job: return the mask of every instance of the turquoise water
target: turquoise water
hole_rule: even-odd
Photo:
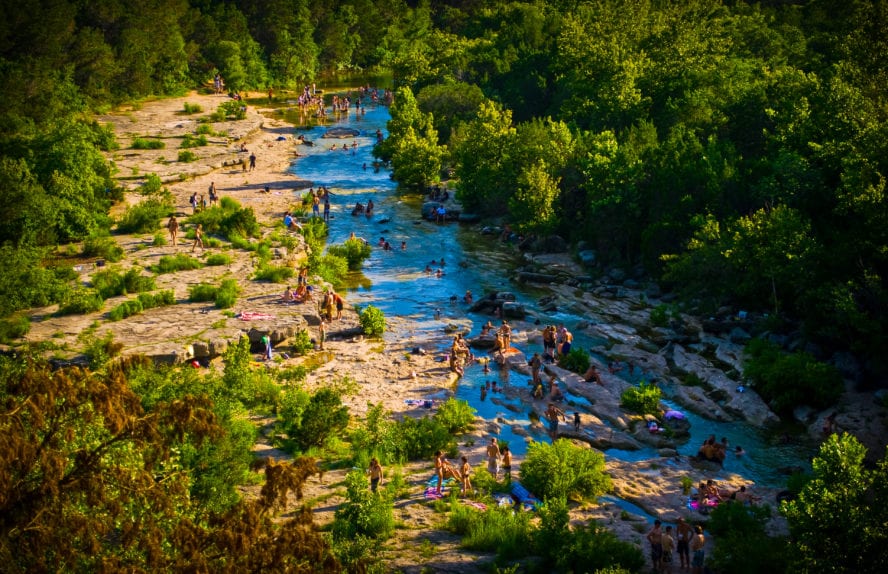
[[[361,273],[354,275],[346,294],[350,304],[379,306],[388,318],[402,318],[385,337],[388,342],[433,338],[434,342],[428,351],[445,354],[452,336],[444,332],[445,325],[455,325],[476,334],[490,317],[470,314],[461,297],[470,288],[477,298],[489,290],[507,290],[515,293],[519,301],[532,310],[541,292],[509,281],[515,264],[514,256],[492,236],[481,235],[477,229],[453,223],[439,225],[420,219],[421,194],[399,192],[387,169],[374,169],[371,152],[378,128],[387,137],[388,110],[383,106],[367,105],[365,115],[356,115],[353,108],[347,116],[330,117],[323,125],[305,126],[297,130],[316,146],[295,146],[304,156],[295,159],[290,170],[301,179],[329,187],[332,192],[330,243],[341,243],[353,232],[375,246]],[[692,439],[678,451],[693,456],[702,441],[711,434],[728,437],[731,446],[742,445],[749,454],[738,459],[729,453],[724,470],[739,473],[763,484],[780,485],[784,479],[778,471],[779,467],[804,465],[812,451],[809,445],[777,445],[768,434],[743,422],[718,423],[687,412],[692,425]],[[534,440],[550,441],[542,426],[529,424],[536,416],[530,405],[500,393],[488,393],[483,401],[479,390],[485,381],[496,381],[498,385],[528,386],[528,377],[495,368],[489,373],[482,372],[482,366],[474,363],[454,388],[456,397],[467,400],[484,419],[502,421],[499,439],[506,440],[517,455],[526,453],[526,439],[512,432],[511,425],[520,425]],[[657,456],[653,448],[639,451],[606,451],[606,455],[634,462]],[[360,135],[346,139],[324,139],[325,130],[333,126],[357,129]],[[359,201],[366,205],[371,198],[376,207],[372,217],[350,215],[353,205]],[[583,318],[562,312],[547,317],[547,322],[562,322],[570,328]],[[569,396],[574,405],[565,410],[587,412],[585,399]],[[429,276],[423,271],[427,265],[444,270],[443,277]],[[308,120],[290,112],[284,117],[298,126]],[[580,334],[575,343],[586,349],[600,341],[585,340]],[[381,237],[389,241],[394,250],[388,252],[376,246]],[[636,372],[631,380],[636,383],[645,373]],[[350,145],[347,151],[340,150],[343,143]],[[529,354],[539,349],[519,349]],[[457,296],[457,303],[451,303],[451,296]],[[443,256],[446,265],[438,264]]]

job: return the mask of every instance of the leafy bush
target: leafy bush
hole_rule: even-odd
[[[314,348],[309,332],[306,330],[298,330],[294,336],[291,344],[293,353],[299,355],[303,355]]]
[[[394,439],[391,445],[393,459],[399,461],[425,459],[433,458],[435,452],[439,450],[446,452],[450,456],[456,456],[456,442],[453,436],[441,422],[431,417],[417,419],[406,417],[394,426]]]
[[[231,256],[221,253],[214,253],[206,257],[205,264],[208,266],[220,266],[229,265],[232,261]]]
[[[800,351],[792,354],[783,353],[777,345],[761,339],[752,339],[746,347],[747,359],[744,366],[744,373],[755,389],[772,408],[776,412],[783,415],[788,414],[799,405],[806,404],[816,408],[826,408],[835,404],[843,390],[842,376],[835,367],[817,360],[808,353]]]
[[[232,308],[235,304],[240,291],[236,280],[232,279],[226,279],[222,281],[215,298],[215,303],[218,308],[223,309]]]
[[[471,550],[495,551],[499,560],[510,560],[528,555],[531,549],[531,538],[533,530],[530,513],[515,512],[510,508],[494,507],[485,511],[480,511],[474,508],[460,503],[455,499],[451,499],[447,525],[448,530],[462,536],[461,546]]]
[[[88,340],[83,352],[89,360],[89,367],[93,370],[97,370],[104,366],[109,360],[119,355],[123,345],[114,341],[113,333],[108,330],[102,338],[92,337]]]
[[[154,278],[149,276],[143,276],[139,267],[132,267],[122,274],[116,269],[109,269],[96,272],[92,278],[92,285],[104,299],[116,296],[153,290],[156,288]]]
[[[247,408],[254,408],[258,406],[268,406],[278,404],[280,395],[280,387],[272,378],[271,374],[264,370],[256,370],[251,367],[253,359],[250,350],[250,342],[248,337],[242,336],[236,344],[231,344],[223,354],[223,359],[225,366],[222,377],[222,384],[225,391],[225,400],[232,398],[237,400]]]
[[[563,368],[579,374],[583,374],[588,370],[590,363],[590,356],[586,351],[580,348],[573,347],[566,356],[561,357],[558,362],[558,365]]]
[[[167,245],[166,235],[163,233],[158,231],[154,235],[152,239],[152,247],[162,247]]]
[[[112,321],[118,321],[130,316],[139,314],[146,310],[153,308],[175,304],[175,298],[172,290],[166,290],[154,294],[146,293],[142,293],[135,299],[124,302],[112,309],[109,313],[109,319]]]
[[[348,272],[348,264],[345,259],[334,255],[327,254],[319,258],[313,268],[310,264],[310,269],[324,281],[336,286],[341,285],[344,278]]]
[[[552,444],[536,442],[530,443],[525,461],[521,464],[520,474],[523,484],[532,492],[545,499],[558,498],[567,498],[573,496],[592,498],[612,490],[611,478],[605,472],[604,456],[598,450],[575,447],[569,440],[559,439]]]
[[[145,149],[161,149],[165,148],[165,142],[158,139],[135,138],[132,143],[132,149],[144,150]]]
[[[108,235],[92,235],[84,240],[83,245],[82,254],[87,257],[95,257],[104,259],[109,262],[117,262],[124,258],[124,250],[113,238]]]
[[[262,231],[252,208],[242,208],[238,202],[226,196],[221,198],[218,206],[212,206],[189,217],[188,222],[196,225],[200,223],[207,234],[216,234],[224,236],[234,243],[233,235],[235,234],[241,237],[258,237]]]
[[[371,305],[369,305],[360,311],[359,318],[363,331],[367,336],[374,337],[380,337],[385,332],[386,326],[385,316],[381,310]]]
[[[293,268],[285,266],[278,266],[263,264],[258,267],[252,279],[259,280],[265,280],[277,283],[284,283],[295,275]]]
[[[395,526],[392,501],[388,493],[384,491],[374,494],[368,489],[368,479],[364,473],[354,469],[346,477],[345,482],[347,494],[345,502],[337,509],[332,527],[332,533],[334,540],[349,540],[361,536],[379,540],[386,540],[393,534]]]
[[[0,275],[0,317],[18,310],[61,302],[67,295],[70,289],[69,283],[79,276],[70,266],[45,266],[44,259],[48,253],[45,249],[22,247],[17,247],[8,244],[0,246],[0,267],[3,271]]]
[[[667,312],[668,308],[666,304],[661,304],[650,310],[650,320],[651,324],[657,327],[665,327],[668,323],[668,314]]]
[[[278,420],[283,430],[295,446],[303,451],[313,447],[323,446],[329,438],[345,429],[349,420],[348,408],[342,405],[340,392],[330,388],[322,388],[310,396],[301,389],[293,389],[284,393]]]
[[[189,301],[194,302],[201,302],[214,301],[218,292],[218,287],[207,283],[199,283],[190,287],[189,288]]]
[[[147,176],[145,182],[139,187],[139,193],[144,196],[165,195],[161,179],[155,172]],[[171,200],[171,196],[169,196]]]
[[[184,102],[184,108],[183,112],[188,115],[199,113],[203,111],[202,107],[198,104],[192,104],[188,102]]]
[[[156,265],[151,268],[153,272],[158,274],[169,273],[185,270],[199,269],[204,266],[199,259],[183,254],[177,254],[174,256],[162,256]]]
[[[448,429],[449,433],[456,434],[467,431],[475,421],[475,409],[469,405],[467,401],[450,397],[446,402],[441,405],[435,415],[435,419]]]
[[[173,210],[172,202],[166,197],[151,197],[135,205],[128,207],[118,222],[117,230],[122,233],[152,233],[160,228],[160,220],[170,216]]]
[[[104,301],[100,294],[94,289],[78,287],[69,291],[67,295],[62,302],[58,311],[58,315],[84,314],[93,312],[103,309]]]
[[[661,396],[661,389],[656,385],[643,380],[638,385],[625,389],[621,395],[621,406],[629,411],[644,415],[645,414],[660,414],[659,404]]]
[[[222,103],[218,107],[210,116],[212,121],[219,122],[225,121],[229,119],[238,120],[243,120],[246,116],[245,106],[240,102],[235,100],[231,100]]]
[[[203,123],[197,127],[196,133],[200,135],[202,134],[209,135],[216,135],[211,125],[207,124],[208,123]]]
[[[188,163],[193,162],[198,160],[200,158],[190,150],[182,150],[178,152],[177,162]]]
[[[337,245],[330,245],[328,248],[328,253],[337,256],[341,257],[347,260],[349,270],[360,270],[364,260],[370,257],[371,253],[371,247],[364,242],[358,239],[348,239],[343,244]]]
[[[559,570],[567,572],[590,572],[614,574],[644,571],[645,558],[637,545],[620,540],[612,531],[593,523],[575,528],[567,542],[563,547],[556,563]]]
[[[0,319],[0,343],[7,344],[14,340],[23,338],[30,331],[30,320],[27,315],[21,314],[10,317]]]
[[[786,539],[782,537],[771,537],[766,533],[765,526],[770,517],[771,512],[769,507],[748,506],[729,500],[715,508],[711,513],[707,528],[720,542],[713,551],[707,562],[714,570],[728,574],[769,571],[787,572],[789,554]],[[743,561],[738,561],[737,556],[744,556]]]
[[[208,141],[205,134],[201,134],[196,137],[190,134],[186,134],[183,138],[183,140],[180,146],[181,148],[185,149],[197,147],[202,147],[208,145]]]

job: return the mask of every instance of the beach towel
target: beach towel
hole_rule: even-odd
[[[428,480],[426,484],[427,487],[437,487],[438,477],[435,475]],[[443,483],[443,487],[447,487],[452,485],[458,481],[452,477],[445,478]]]
[[[715,499],[706,498],[702,506],[698,500],[689,497],[687,501],[687,507],[692,510],[698,511],[704,514],[708,514],[712,508],[718,506],[719,501]]]
[[[443,489],[440,493],[437,491],[436,487],[427,487],[424,492],[424,497],[429,500],[436,500],[441,499],[449,495],[449,492]]]
[[[685,415],[679,411],[673,410],[669,410],[665,412],[664,418],[668,420],[673,419],[680,420],[685,419]]]
[[[261,320],[276,319],[275,315],[265,313],[257,312],[242,312],[235,317],[245,321],[257,320]]]
[[[486,511],[488,506],[483,503],[462,499],[461,502],[464,505],[472,507],[477,509],[481,511]]]

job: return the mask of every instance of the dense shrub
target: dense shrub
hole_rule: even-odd
[[[193,162],[198,160],[199,158],[196,154],[191,151],[187,149],[178,152],[177,161],[183,163],[188,163]]]
[[[155,281],[153,277],[142,275],[140,267],[131,267],[123,273],[116,269],[107,269],[96,272],[92,278],[92,287],[105,299],[116,296],[135,293],[139,293],[155,289]]]
[[[659,404],[661,396],[661,389],[656,385],[643,380],[637,385],[625,389],[621,395],[621,406],[631,412],[642,414],[660,414]]]
[[[144,150],[147,149],[161,149],[165,148],[165,143],[158,139],[150,138],[152,139],[142,138],[135,138],[132,143],[132,149]]]
[[[381,541],[389,538],[393,534],[395,525],[391,496],[384,490],[375,494],[370,491],[368,485],[368,479],[364,473],[357,470],[353,470],[347,474],[345,481],[346,489],[346,501],[337,509],[332,527],[332,533],[334,540],[349,540],[358,537],[365,537]]]
[[[461,545],[467,549],[481,551],[495,551],[499,560],[509,560],[523,557],[529,554],[532,548],[531,544],[533,529],[530,513],[514,512],[511,507],[504,508],[494,507],[484,511],[459,503],[456,499],[451,499],[447,525],[448,530],[462,536]]]
[[[232,258],[228,255],[223,253],[214,253],[206,257],[205,264],[208,266],[221,266],[228,265],[232,262]]]
[[[835,404],[843,390],[842,378],[837,369],[831,365],[818,361],[808,353],[800,351],[792,354],[783,353],[777,345],[761,339],[752,339],[746,348],[747,358],[744,367],[744,373],[755,389],[771,407],[776,412],[784,415],[791,412],[793,408],[803,404],[818,408],[826,408]]]
[[[240,290],[236,280],[232,279],[225,279],[221,283],[215,298],[215,303],[218,308],[223,309],[227,309],[233,307],[236,303]]]
[[[336,287],[340,286],[348,272],[348,265],[346,259],[333,255],[328,254],[319,258],[314,266],[310,266],[313,273],[320,277],[323,281],[327,282]]]
[[[259,237],[261,230],[252,208],[242,208],[238,202],[226,196],[221,198],[218,206],[209,207],[189,217],[188,222],[195,225],[202,224],[205,233],[221,235],[234,242],[233,236],[237,234],[240,238],[249,237]]]
[[[285,266],[277,266],[265,264],[261,264],[254,274],[253,279],[270,281],[276,283],[284,283],[295,275],[293,268]]]
[[[358,239],[347,239],[344,243],[337,245],[330,245],[327,253],[341,257],[347,260],[349,270],[360,270],[364,260],[370,257],[371,253],[371,247],[364,242]]]
[[[153,272],[158,274],[169,273],[185,270],[198,269],[204,266],[199,259],[183,254],[177,254],[174,256],[162,256],[156,265],[151,268]]]
[[[69,291],[60,305],[58,315],[83,314],[90,313],[102,309],[104,301],[100,294],[95,289],[79,287]]]
[[[87,257],[92,257],[101,258],[109,262],[117,262],[124,258],[124,249],[109,235],[96,234],[86,238],[83,243],[82,254]]]
[[[156,173],[152,173],[147,176],[145,181],[139,188],[139,193],[144,196],[165,195],[161,179]],[[169,199],[172,201],[171,195]]]
[[[399,461],[426,459],[431,459],[436,451],[441,450],[445,452],[450,456],[456,456],[456,440],[444,424],[434,418],[429,417],[418,419],[406,417],[394,426],[394,439],[391,446],[393,448],[392,459]]]
[[[202,112],[203,111],[202,107],[198,104],[192,104],[188,102],[185,102],[183,108],[184,106],[183,113],[189,115]]]
[[[19,314],[11,317],[0,319],[0,343],[7,344],[14,340],[23,338],[30,331],[30,320],[28,316],[23,314]]]
[[[782,537],[770,536],[766,533],[765,526],[771,515],[769,507],[748,506],[736,502],[728,501],[713,509],[706,529],[719,540],[707,563],[716,571],[728,574],[737,574],[768,571],[787,572],[789,554],[786,539]]]
[[[312,342],[310,334],[307,330],[298,330],[291,340],[291,346],[293,354],[303,355],[313,349],[314,345]]]
[[[286,391],[282,399],[282,406],[279,412],[278,422],[290,441],[300,450],[304,451],[310,448],[323,446],[329,438],[345,429],[349,420],[348,408],[342,405],[340,392],[330,388],[321,388],[311,396],[301,389],[296,388]]]
[[[232,100],[224,102],[217,107],[216,111],[213,112],[210,117],[212,121],[219,122],[225,121],[230,119],[235,120],[240,120],[245,119],[246,115],[245,107],[240,101]]]
[[[225,400],[235,399],[248,408],[254,408],[259,406],[268,407],[278,404],[280,395],[280,387],[266,370],[257,370],[252,367],[253,359],[250,349],[250,342],[248,337],[242,336],[237,343],[230,345],[227,350],[223,353],[224,369],[222,377],[222,384],[225,390]]]
[[[112,309],[109,313],[109,319],[113,321],[118,321],[130,316],[138,314],[146,310],[153,308],[175,304],[175,298],[172,290],[166,290],[154,294],[146,293],[142,293],[135,299],[124,302]]]
[[[201,283],[196,284],[189,287],[189,301],[194,302],[201,302],[214,301],[218,291],[218,287],[210,284],[201,282]]]
[[[586,351],[580,348],[573,347],[566,356],[561,357],[558,362],[559,366],[563,368],[579,374],[583,374],[588,370],[590,363],[590,356]]]
[[[468,430],[474,422],[476,410],[470,406],[467,401],[450,397],[446,402],[441,405],[435,415],[435,419],[443,425],[450,433],[455,434],[464,432]]]
[[[166,197],[151,197],[135,205],[128,207],[118,222],[117,230],[122,233],[152,233],[160,228],[160,220],[170,216],[173,210],[172,202]]]
[[[563,546],[557,564],[559,570],[567,572],[591,572],[604,573],[639,572],[643,571],[645,560],[642,552],[637,545],[621,540],[611,531],[594,523],[584,526],[579,526],[573,530],[567,544]]]
[[[180,146],[181,148],[185,149],[197,147],[202,147],[208,145],[208,141],[205,135],[201,134],[196,137],[190,134],[186,134],[183,138],[183,140]]]
[[[530,491],[545,499],[576,497],[592,498],[612,490],[611,477],[605,473],[604,457],[598,450],[576,447],[569,440],[559,439],[552,444],[537,442],[530,443],[525,461],[521,464],[520,471],[521,480]]]
[[[18,310],[61,302],[70,290],[69,284],[79,276],[70,266],[45,266],[44,259],[48,254],[46,250],[26,247],[16,248],[8,244],[0,246],[0,285],[0,317]]]
[[[363,331],[367,336],[374,337],[380,337],[385,332],[386,326],[385,316],[381,310],[371,305],[369,305],[360,311],[359,318]]]

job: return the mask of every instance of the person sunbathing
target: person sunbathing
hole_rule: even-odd
[[[296,296],[289,285],[285,291],[281,297],[282,302],[287,303],[292,302],[296,300]]]

